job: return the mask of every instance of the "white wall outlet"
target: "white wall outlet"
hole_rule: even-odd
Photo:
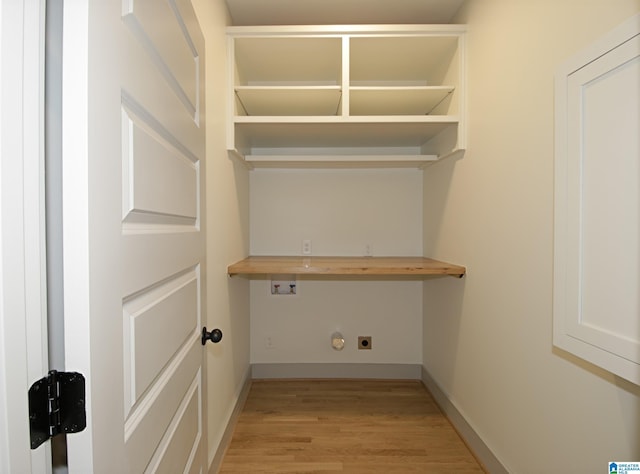
[[[312,241],[309,239],[307,239],[302,241],[302,254],[305,255],[311,255],[312,249]]]
[[[371,257],[373,254],[373,248],[371,244],[367,243],[365,246],[364,251],[364,256],[369,257]]]
[[[268,335],[264,337],[265,348],[268,349],[274,349],[275,347],[275,341],[273,336],[269,335]]]

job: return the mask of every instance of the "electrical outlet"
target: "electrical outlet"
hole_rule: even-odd
[[[264,340],[265,346],[268,349],[274,349],[275,347],[275,341],[273,336],[265,336]]]
[[[310,240],[303,240],[302,243],[302,254],[305,255],[311,255],[312,249],[312,241]]]
[[[361,350],[371,350],[372,348],[372,337],[370,336],[358,336],[358,349]]]
[[[364,252],[364,256],[369,257],[371,257],[373,254],[372,244],[366,244],[365,247]]]

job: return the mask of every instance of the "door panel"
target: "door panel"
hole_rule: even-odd
[[[161,450],[158,450],[160,454],[150,465],[148,472],[154,472],[171,474],[184,471],[186,466],[191,466],[190,459],[196,452],[199,443],[202,419],[201,406],[201,386],[198,373],[198,378],[194,381],[182,402],[177,414],[168,430]]]
[[[193,269],[156,287],[144,291],[125,301],[123,309],[124,322],[125,398],[130,393],[131,403],[125,403],[125,411],[135,404],[178,352],[182,346],[192,342],[192,334],[199,331],[201,326],[198,311],[198,305],[200,289],[198,269]]]
[[[194,225],[198,216],[198,196],[199,168],[197,158],[190,154],[185,155],[169,143],[172,138],[163,137],[148,124],[143,123],[140,119],[125,109],[123,115],[123,218],[126,223],[141,222],[163,224]]]
[[[75,209],[69,204],[69,218],[79,232],[70,232],[65,247],[65,259],[87,268],[85,287],[80,280],[82,273],[64,277],[69,299],[77,297],[87,305],[66,315],[74,334],[68,340],[70,354],[80,346],[75,362],[88,355],[88,422],[91,440],[69,439],[69,464],[71,472],[179,472],[203,472],[206,468],[206,435],[202,421],[204,352],[200,340],[204,308],[204,151],[204,72],[199,59],[204,54],[204,41],[189,1],[168,0],[111,2],[68,1],[65,8],[78,10],[88,32],[87,60],[79,63],[89,71],[68,81],[86,80],[86,104],[77,112],[87,114],[86,128],[75,132],[86,141],[87,153],[68,160],[69,168],[77,167],[74,184],[67,192],[68,199],[86,192],[86,209]],[[88,217],[74,221],[73,216],[86,211]],[[67,40],[68,49],[80,54]]]
[[[179,98],[190,114],[197,120],[198,98],[200,89],[199,58],[198,50],[195,45],[195,40],[191,33],[192,28],[189,18],[182,15],[181,10],[192,8],[187,1],[177,2],[183,5],[172,2],[158,2],[154,0],[137,0],[126,5],[123,12],[123,19],[133,34],[137,37],[140,44],[146,49],[149,56],[159,70],[164,76],[167,84],[173,89],[175,96]]]
[[[128,418],[125,428],[125,439],[127,456],[130,461],[129,468],[131,472],[142,472],[156,452],[160,455],[164,450],[157,447],[162,445],[162,440],[165,433],[169,430],[176,413],[179,413],[185,397],[190,391],[184,387],[191,387],[195,384],[200,388],[202,384],[201,373],[199,369],[200,359],[200,351],[193,347],[185,353],[182,365],[174,364],[163,375],[163,383],[156,387],[163,387],[163,390],[154,390],[145,398],[141,404],[135,407]],[[202,428],[200,424],[194,425],[201,438]]]
[[[574,196],[579,196],[580,222],[574,230],[580,243],[579,270],[580,276],[577,318],[571,320],[569,327],[572,334],[580,339],[640,365],[640,300],[637,290],[640,286],[640,251],[637,244],[640,239],[640,191],[640,144],[637,133],[640,122],[640,93],[637,88],[640,81],[640,38],[636,37],[615,48],[571,75],[569,79],[570,129],[575,133],[570,138],[570,159],[578,179]],[[620,282],[609,277],[614,272],[625,276]]]
[[[640,282],[640,250],[637,245],[640,235],[640,143],[637,132],[640,125],[640,38],[639,33],[640,15],[635,15],[567,60],[558,70],[556,82],[556,160],[554,298],[554,345],[632,382],[640,384],[640,299],[637,292]],[[614,274],[624,278],[611,278]]]

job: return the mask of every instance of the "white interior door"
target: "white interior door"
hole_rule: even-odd
[[[165,0],[107,1],[65,0],[63,42],[63,169],[65,352],[66,370],[84,373],[87,381],[87,430],[68,437],[69,472],[203,472],[206,467],[206,437],[203,408],[205,386],[204,351],[200,341],[204,310],[204,153],[204,41],[189,0]]]

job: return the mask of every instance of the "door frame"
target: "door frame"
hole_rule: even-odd
[[[48,372],[48,354],[46,308],[45,223],[44,186],[44,66],[45,0],[16,0],[0,3],[0,465],[1,472],[51,472],[51,451],[49,441],[35,450],[30,449],[28,406],[27,394],[29,386]]]

